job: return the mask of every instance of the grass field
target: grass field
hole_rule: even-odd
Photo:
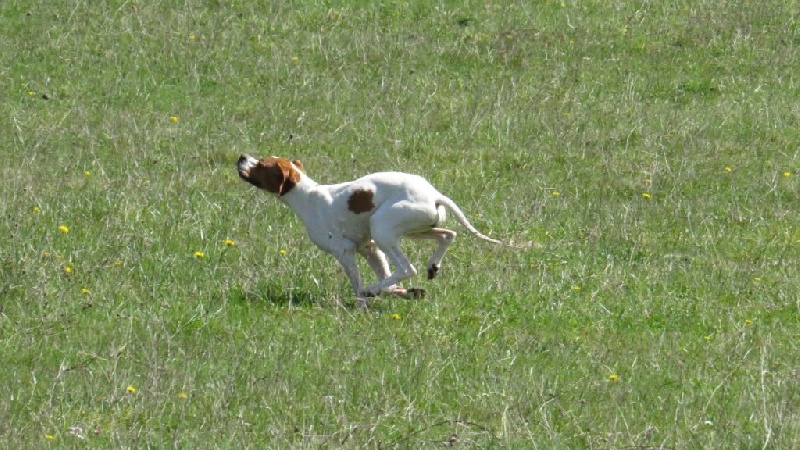
[[[800,100],[800,2],[791,1],[427,1],[165,1],[0,1],[0,236],[0,446],[4,448],[615,448],[795,448],[800,446],[800,228]],[[383,169],[421,173],[460,204],[477,228],[496,238],[532,245],[526,251],[485,245],[450,220],[459,237],[436,281],[413,280],[428,291],[427,300],[378,299],[366,313],[355,307],[347,279],[332,258],[316,249],[291,211],[238,179],[234,166],[240,153],[298,157],[315,180],[329,184]],[[412,262],[423,268],[432,245],[407,242]]]

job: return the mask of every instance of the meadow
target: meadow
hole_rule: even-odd
[[[2,448],[637,448],[800,448],[800,280],[799,182],[800,178],[800,2],[784,1],[673,0],[344,1],[144,0],[7,0],[0,3],[0,434]],[[347,279],[332,258],[315,248],[289,209],[238,179],[234,164],[241,153],[299,158],[312,178],[323,183],[345,181],[374,171],[399,170],[423,175],[459,204],[478,230],[524,248],[497,247],[478,241],[451,219],[447,225],[460,233],[435,281],[421,275],[408,284],[427,289],[426,300],[376,299],[365,312],[355,306]],[[432,243],[405,242],[412,262],[423,269]]]

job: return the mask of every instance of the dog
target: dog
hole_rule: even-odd
[[[403,289],[399,283],[416,275],[417,271],[401,250],[400,239],[404,237],[435,240],[438,245],[427,263],[427,279],[433,279],[439,271],[446,251],[456,237],[456,232],[440,227],[448,209],[465,228],[482,240],[496,244],[503,243],[481,233],[473,227],[459,207],[420,176],[398,172],[383,172],[367,175],[354,181],[330,185],[320,185],[307,176],[304,166],[299,160],[272,156],[256,159],[248,155],[242,155],[237,162],[238,175],[245,181],[274,195],[298,215],[314,244],[337,259],[348,277],[359,305],[365,307],[367,299],[383,293],[389,293],[408,298],[424,297],[425,291],[417,288]],[[362,255],[379,279],[363,289],[356,259],[357,254]],[[394,272],[390,272],[387,255],[395,267]]]

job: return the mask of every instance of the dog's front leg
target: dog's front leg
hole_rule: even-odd
[[[343,268],[350,282],[359,307],[366,308],[366,297],[362,295],[361,288],[361,278],[356,259],[357,248],[355,244],[348,240],[343,240],[340,249],[334,255]]]

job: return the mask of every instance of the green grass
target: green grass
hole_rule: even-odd
[[[0,441],[4,447],[352,448],[791,448],[800,445],[800,395],[797,391],[800,331],[799,130],[800,4],[794,1],[730,2],[719,0],[659,2],[553,1],[464,2],[415,0],[382,2],[57,1],[21,2],[0,2],[0,175],[0,390]],[[499,239],[534,243],[527,251],[487,246],[462,231],[436,281],[414,280],[429,292],[426,300],[379,299],[367,313],[355,308],[347,280],[332,258],[316,249],[288,208],[240,181],[233,166],[240,153],[299,157],[315,180],[336,183],[380,169],[421,173],[457,201],[479,229]],[[424,264],[431,246],[408,241],[407,250],[418,267]]]

